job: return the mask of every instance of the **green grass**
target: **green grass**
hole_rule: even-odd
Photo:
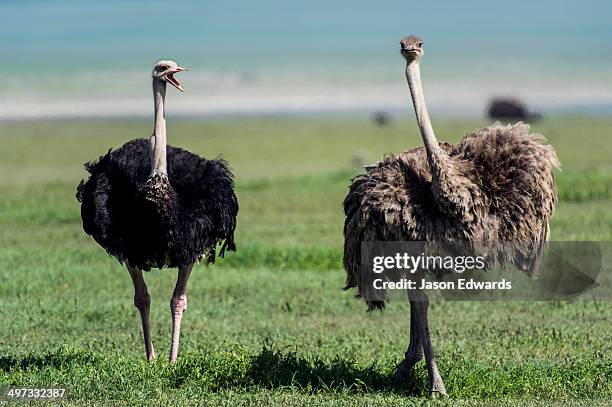
[[[384,313],[369,315],[351,293],[343,292],[341,203],[355,169],[351,163],[356,155],[374,161],[385,153],[397,152],[420,143],[414,123],[404,121],[387,128],[375,128],[363,119],[268,118],[201,121],[176,119],[169,123],[170,142],[209,157],[222,152],[235,168],[240,206],[237,251],[212,267],[198,266],[189,284],[189,309],[184,317],[180,361],[172,367],[166,361],[170,338],[169,302],[176,272],[155,270],[146,276],[152,298],[152,334],[159,360],[147,365],[130,280],[125,270],[82,232],[74,189],[84,172],[81,164],[135,136],[147,136],[151,123],[136,121],[3,124],[0,134],[0,385],[43,386],[61,385],[69,389],[71,403],[86,404],[91,401],[146,405],[179,402],[218,405],[421,405],[426,399],[427,371],[419,364],[411,381],[401,388],[390,387],[390,378],[407,345],[407,303],[393,302]],[[430,324],[440,369],[451,397],[441,404],[528,404],[533,400],[546,404],[606,404],[612,396],[612,306],[599,300],[570,302],[512,303],[436,302],[431,305]],[[560,202],[551,227],[553,240],[612,240],[610,138],[612,119],[560,118],[542,122],[533,129],[545,135],[557,150],[564,169],[557,174]],[[435,122],[440,138],[456,141],[464,131],[484,124],[476,121],[450,120]]]

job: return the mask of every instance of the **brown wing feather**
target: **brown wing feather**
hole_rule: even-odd
[[[457,191],[463,195],[460,199],[441,201],[433,188],[425,148],[417,148],[389,157],[368,168],[365,173],[354,178],[344,203],[345,214],[344,237],[344,266],[347,273],[346,288],[359,287],[361,251],[361,242],[374,240],[433,241],[505,241],[518,242],[519,257],[513,252],[499,253],[497,260],[500,264],[511,262],[531,276],[535,271],[535,261],[549,235],[548,222],[554,211],[557,196],[553,173],[558,164],[554,151],[541,135],[529,134],[527,125],[519,123],[513,126],[495,125],[467,134],[457,146],[446,143],[440,143],[452,168],[445,176],[449,177],[451,194]],[[384,307],[384,302],[370,302],[370,309]]]

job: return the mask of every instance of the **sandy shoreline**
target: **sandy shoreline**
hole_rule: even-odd
[[[411,111],[410,99],[405,90],[382,88],[363,88],[349,91],[338,89],[325,93],[307,90],[293,93],[282,92],[262,94],[255,91],[236,94],[200,94],[170,95],[168,114],[186,116],[198,116],[248,114],[274,114],[374,112],[379,111],[394,112]],[[138,96],[97,96],[86,97],[82,95],[73,98],[68,96],[44,97],[0,97],[0,121],[22,121],[27,120],[115,117],[141,117],[150,116],[152,107],[149,94]],[[535,94],[523,98],[532,106],[546,113],[583,113],[601,115],[609,115],[612,111],[612,91],[598,94],[575,92],[570,94],[564,93]],[[458,92],[437,90],[433,89],[428,98],[431,113],[453,116],[481,117],[491,96],[496,94],[488,91]]]

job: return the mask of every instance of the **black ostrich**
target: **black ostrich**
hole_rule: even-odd
[[[79,184],[76,195],[81,204],[81,214],[84,231],[121,263],[125,263],[134,285],[134,303],[141,315],[144,340],[148,360],[154,359],[155,355],[150,333],[149,320],[150,299],[142,272],[152,268],[175,267],[179,269],[177,281],[170,304],[173,323],[170,362],[175,362],[178,354],[181,318],[187,307],[186,285],[194,263],[205,257],[208,263],[214,262],[217,245],[221,245],[219,256],[223,256],[226,250],[235,250],[234,237],[238,207],[233,184],[233,177],[224,159],[207,160],[185,150],[166,145],[165,104],[166,82],[183,91],[182,86],[173,75],[185,70],[172,61],[158,61],[152,72],[155,114],[155,128],[150,140],[140,139],[130,141],[117,150],[111,150],[97,161],[84,164],[91,177]]]

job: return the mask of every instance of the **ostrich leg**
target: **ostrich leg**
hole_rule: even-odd
[[[428,324],[428,318],[427,313],[429,302],[427,295],[423,291],[419,290],[409,293],[411,301],[411,305],[416,312],[416,323],[420,341],[423,347],[429,378],[430,390],[430,394],[433,398],[438,395],[445,396],[446,392],[443,381],[439,373],[432,348]]]
[[[417,326],[416,311],[415,301],[410,301],[410,337],[408,349],[406,351],[404,360],[397,366],[394,378],[394,384],[399,385],[410,376],[411,371],[415,364],[423,358],[423,348]]]
[[[186,292],[187,282],[194,264],[191,264],[179,270],[177,281],[170,304],[172,319],[172,340],[169,360],[171,364],[176,361],[178,353],[180,337],[180,327],[183,313],[187,310],[187,296]]]
[[[149,316],[150,302],[151,302],[143,276],[142,270],[127,265],[134,287],[134,304],[140,313],[147,360],[151,361],[155,358],[155,354],[150,333]]]

